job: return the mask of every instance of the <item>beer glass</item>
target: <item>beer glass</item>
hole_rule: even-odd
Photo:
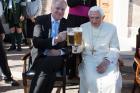
[[[31,2],[31,0],[27,0],[27,2]]]
[[[74,46],[80,46],[82,43],[82,29],[79,27],[75,27],[77,28],[73,28],[74,32]]]
[[[67,45],[69,46],[73,46],[74,44],[74,32],[72,28],[67,28]]]

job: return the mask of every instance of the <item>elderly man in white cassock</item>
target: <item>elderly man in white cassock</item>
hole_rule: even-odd
[[[120,73],[118,64],[119,52],[119,44],[116,27],[113,25],[109,23],[103,21],[104,17],[104,13],[102,9],[100,7],[96,6],[92,7],[91,7],[88,13],[90,21],[86,23],[81,25],[83,32],[83,41],[82,60],[83,60],[81,64],[79,66],[80,86],[80,93],[121,93],[122,83],[122,78]]]

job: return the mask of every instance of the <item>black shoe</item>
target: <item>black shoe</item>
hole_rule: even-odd
[[[21,48],[17,48],[17,51],[22,51],[22,48],[20,47]]]
[[[15,50],[17,48],[15,47],[17,46],[14,45],[10,46],[11,47],[7,50],[10,51]]]
[[[5,83],[11,84],[11,86],[19,86],[19,83],[15,80],[11,78],[7,79],[9,78],[3,80],[5,80]]]
[[[19,83],[15,80],[14,80],[11,82],[11,86],[19,86]]]
[[[17,51],[22,51],[21,45],[17,45]]]

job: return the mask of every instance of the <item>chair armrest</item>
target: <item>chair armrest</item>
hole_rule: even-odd
[[[134,60],[137,64],[140,69],[140,59],[138,57],[134,57]]]
[[[134,57],[134,60],[137,64],[136,72],[135,77],[136,77],[136,81],[140,86],[140,59],[138,57]]]
[[[22,57],[23,63],[24,61],[23,66],[23,72],[24,74],[27,70],[27,62],[30,62],[26,60],[30,57],[31,53],[30,52],[26,54]]]
[[[30,52],[26,54],[22,57],[22,60],[26,60],[31,54]]]

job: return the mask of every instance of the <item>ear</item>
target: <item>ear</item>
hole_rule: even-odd
[[[105,16],[104,17],[103,15],[102,20],[104,20]]]

